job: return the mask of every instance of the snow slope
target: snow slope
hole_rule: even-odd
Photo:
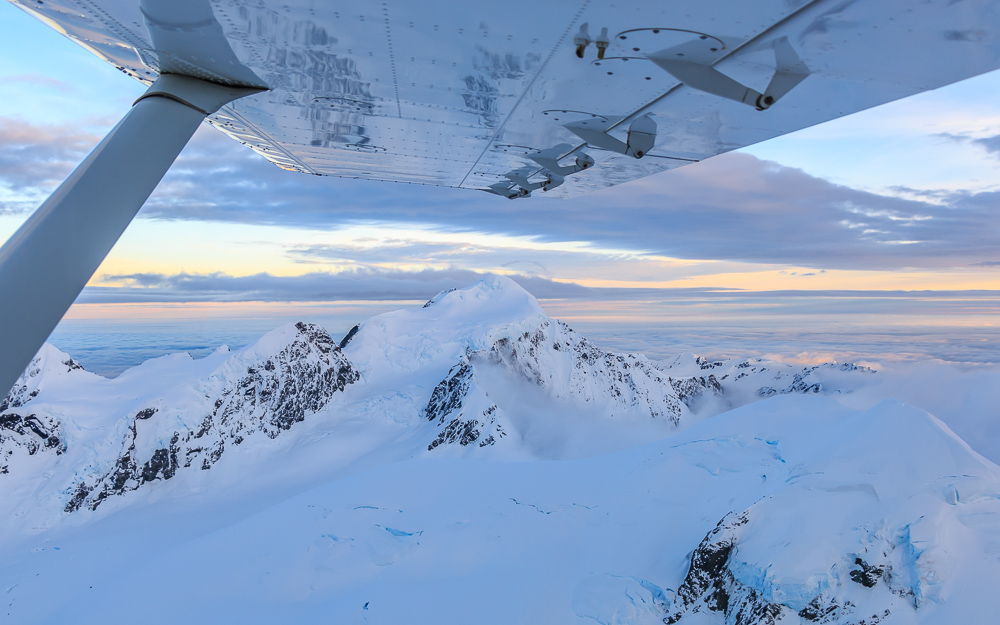
[[[0,407],[1,500],[0,587],[9,621],[31,623],[122,620],[210,622],[461,623],[837,623],[990,622],[989,589],[1000,583],[1000,469],[971,450],[936,418],[891,400],[863,410],[852,406],[850,391],[879,375],[866,368],[832,363],[807,367],[760,360],[709,362],[690,354],[656,363],[640,355],[607,353],[544,313],[533,297],[505,278],[492,278],[436,297],[421,309],[397,311],[365,321],[338,343],[317,325],[289,324],[237,353],[224,348],[199,361],[182,354],[151,360],[110,380],[85,372],[66,355],[47,345]]]

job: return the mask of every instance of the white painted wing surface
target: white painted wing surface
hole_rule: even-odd
[[[460,0],[357,2],[215,0],[209,5],[217,23],[202,28],[221,29],[239,61],[271,89],[231,103],[209,118],[209,122],[283,168],[304,173],[487,190],[504,195],[524,195],[531,191],[569,197],[674,168],[1000,67],[1000,4],[986,0],[908,2],[883,0],[743,0],[592,2],[545,1],[468,2]],[[165,55],[154,47],[137,0],[11,0],[147,85],[162,71],[186,71],[211,78],[218,60],[196,52]],[[638,149],[642,133],[626,136],[635,120],[655,129],[651,149]],[[208,0],[185,0],[181,6]]]

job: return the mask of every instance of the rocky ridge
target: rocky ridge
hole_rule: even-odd
[[[776,394],[838,392],[823,386],[824,371],[869,372],[849,364],[805,367],[755,360],[710,362],[693,354],[658,363],[638,354],[622,354],[603,350],[561,322],[547,318],[533,298],[509,280],[496,278],[466,289],[442,292],[418,310],[386,314],[383,328],[373,319],[353,327],[338,344],[319,326],[300,323],[277,330],[237,353],[219,352],[198,373],[182,374],[169,362],[160,363],[167,377],[179,376],[174,385],[158,390],[155,371],[109,380],[88,373],[67,355],[47,345],[0,405],[0,474],[11,474],[19,456],[62,456],[69,448],[80,453],[59,463],[76,462],[63,493],[63,510],[95,509],[112,496],[119,496],[187,470],[208,470],[248,438],[274,439],[309,416],[324,412],[334,396],[344,394],[346,404],[381,376],[390,390],[403,383],[414,387],[414,403],[392,418],[431,424],[432,431],[413,429],[427,453],[446,447],[476,449],[518,445],[523,435],[512,415],[525,408],[521,394],[533,392],[561,412],[590,411],[611,422],[631,420],[662,424],[660,436],[703,413],[707,404],[730,407]],[[117,426],[102,441],[83,443],[78,434],[68,436],[62,421],[82,409],[74,389],[89,389],[95,420],[113,404],[118,406]],[[102,396],[128,397],[136,394],[130,384],[151,387],[140,399],[108,404]],[[454,328],[493,315],[494,320],[464,331]],[[413,379],[392,377],[402,361]],[[50,392],[72,380],[61,400]],[[72,432],[104,430],[75,424]],[[199,362],[188,359],[178,364],[198,368]],[[497,374],[515,384],[496,385]],[[458,356],[447,361],[449,349]],[[361,363],[350,362],[347,351]]]
[[[40,453],[62,454],[66,449],[60,430],[60,422],[58,418],[43,411],[34,411],[28,404],[37,397],[47,382],[56,382],[56,378],[91,376],[78,362],[46,343],[20,377],[15,385],[0,402],[0,474],[9,473],[9,465],[19,456],[33,456]]]
[[[711,530],[692,553],[688,571],[672,605],[663,618],[666,625],[684,622],[684,618],[703,610],[720,614],[727,625],[775,625],[798,616],[801,622],[827,624],[875,625],[889,617],[901,602],[913,610],[918,607],[916,591],[899,571],[906,569],[897,562],[904,550],[900,544],[886,540],[875,541],[857,553],[850,553],[830,563],[830,578],[836,582],[809,599],[806,605],[797,609],[766,595],[759,586],[744,579],[736,567],[734,555],[747,531],[748,520],[753,513],[751,509],[729,513]],[[865,607],[859,607],[845,591],[844,584],[857,584],[854,594],[865,594]]]
[[[81,480],[64,510],[71,512],[83,507],[95,509],[108,497],[134,490],[151,481],[172,478],[178,470],[192,468],[208,470],[222,457],[228,446],[240,445],[248,437],[262,435],[272,439],[323,408],[334,395],[359,379],[359,373],[354,370],[326,331],[317,325],[301,323],[295,325],[295,333],[289,342],[273,356],[249,362],[243,375],[224,383],[210,414],[206,414],[197,429],[172,431],[165,445],[144,454],[136,449],[136,440],[158,412],[158,407],[146,407],[134,414],[123,444],[124,452],[120,455],[111,470],[93,480]]]

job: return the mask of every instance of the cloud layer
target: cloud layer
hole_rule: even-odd
[[[282,277],[265,274],[236,277],[220,273],[204,275],[182,273],[173,275],[146,273],[102,276],[102,280],[122,285],[87,287],[78,299],[78,303],[169,302],[216,302],[259,301],[263,302],[373,300],[425,300],[444,290],[462,287],[483,278],[484,274],[464,269],[405,271],[384,271],[363,268],[341,272],[313,272],[302,275]],[[540,298],[580,298],[593,296],[596,290],[569,283],[562,283],[539,277],[522,275],[513,277],[523,287]]]
[[[359,268],[336,272],[314,272],[293,276],[276,276],[265,273],[247,276],[233,276],[222,273],[202,274],[180,273],[176,274],[142,273],[100,276],[101,282],[115,286],[89,286],[78,299],[78,303],[187,302],[319,302],[362,300],[374,301],[425,300],[444,290],[464,287],[490,274],[459,268],[411,271]],[[729,288],[598,288],[526,274],[511,274],[511,278],[539,299],[600,302],[633,302],[624,313],[641,315],[663,304],[678,306],[712,303],[746,305],[748,315],[769,314],[779,304],[785,313],[833,312],[901,314],[1000,315],[1000,291],[983,290],[977,291],[789,290],[751,291]]]
[[[983,267],[1000,260],[1000,222],[995,218],[1000,192],[909,193],[911,199],[876,194],[835,184],[797,170],[736,152],[569,201],[540,197],[513,201],[478,192],[399,184],[314,177],[285,173],[216,131],[200,129],[141,213],[145,218],[245,223],[332,229],[359,222],[405,224],[456,232],[481,232],[534,237],[542,241],[584,241],[603,247],[676,258],[786,264],[827,269],[871,269]],[[0,211],[24,211],[28,204],[52,190],[98,138],[74,128],[0,120],[0,187],[8,189]],[[302,249],[302,260],[343,252],[341,250]],[[393,249],[381,249],[385,256],[380,260],[393,262]],[[992,151],[991,139],[981,146]]]

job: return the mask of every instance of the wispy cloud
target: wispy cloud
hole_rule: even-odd
[[[976,146],[984,149],[988,152],[999,157],[1000,157],[1000,135],[995,135],[980,137],[967,134],[945,133],[940,133],[936,136],[958,143],[962,143]]]
[[[154,302],[223,302],[256,301],[263,302],[381,300],[425,300],[443,290],[463,287],[491,274],[460,268],[433,270],[388,270],[363,267],[340,271],[320,271],[294,276],[279,276],[263,273],[247,276],[234,276],[219,272],[207,274],[179,273],[175,274],[139,273],[100,276],[98,286],[88,286],[77,303]],[[686,300],[710,301],[737,299],[748,303],[805,298],[825,306],[824,300],[909,301],[940,302],[934,305],[963,306],[969,311],[976,309],[968,302],[980,302],[992,307],[1000,307],[1000,290],[845,290],[841,289],[752,291],[725,287],[618,288],[590,287],[531,274],[515,273],[508,276],[540,299],[640,302],[670,301],[676,303]],[[781,272],[791,276],[807,278],[823,272]]]
[[[45,87],[49,87],[63,93],[70,93],[75,91],[75,87],[67,82],[61,81],[45,75],[25,73],[27,74],[21,74],[3,77],[3,82],[8,83],[21,83]]]
[[[989,152],[998,156],[1000,156],[1000,135],[990,137],[974,139],[973,143],[984,148]]]
[[[0,117],[0,215],[24,213],[33,209],[59,185],[100,140],[96,135],[74,126],[57,126],[37,125],[21,120]]]

